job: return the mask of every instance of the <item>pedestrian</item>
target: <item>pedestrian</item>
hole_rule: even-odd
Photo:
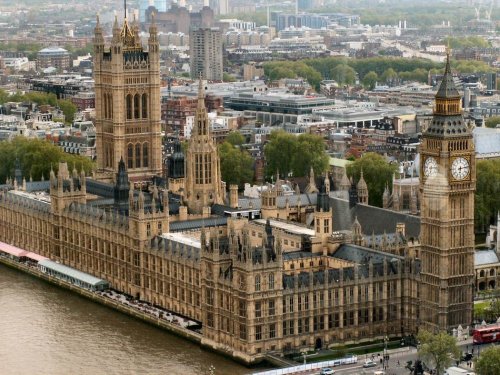
[[[400,361],[398,359],[397,364],[398,368],[400,365]]]

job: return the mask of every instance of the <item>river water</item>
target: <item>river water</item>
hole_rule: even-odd
[[[158,374],[167,375],[208,374],[210,365],[215,366],[215,374],[249,374],[250,370],[226,358],[202,349],[197,345],[83,298],[72,293],[0,264],[0,375],[30,374],[65,375],[72,374],[85,375]]]

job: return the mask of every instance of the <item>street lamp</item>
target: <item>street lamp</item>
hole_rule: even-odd
[[[388,359],[387,347],[387,343],[389,339],[386,335],[384,338],[384,350],[383,363],[384,371],[387,367]]]

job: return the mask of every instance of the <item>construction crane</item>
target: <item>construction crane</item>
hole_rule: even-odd
[[[478,2],[478,6],[473,9],[475,9],[476,19],[477,20],[481,19],[480,18],[480,14],[482,5],[482,0],[481,0]]]
[[[489,10],[486,10],[485,13],[485,17],[486,19],[491,21],[491,16],[494,3],[494,0],[491,0]]]

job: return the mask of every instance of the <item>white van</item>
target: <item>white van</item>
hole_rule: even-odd
[[[385,372],[383,371],[376,371],[372,374],[377,375],[385,375]]]

